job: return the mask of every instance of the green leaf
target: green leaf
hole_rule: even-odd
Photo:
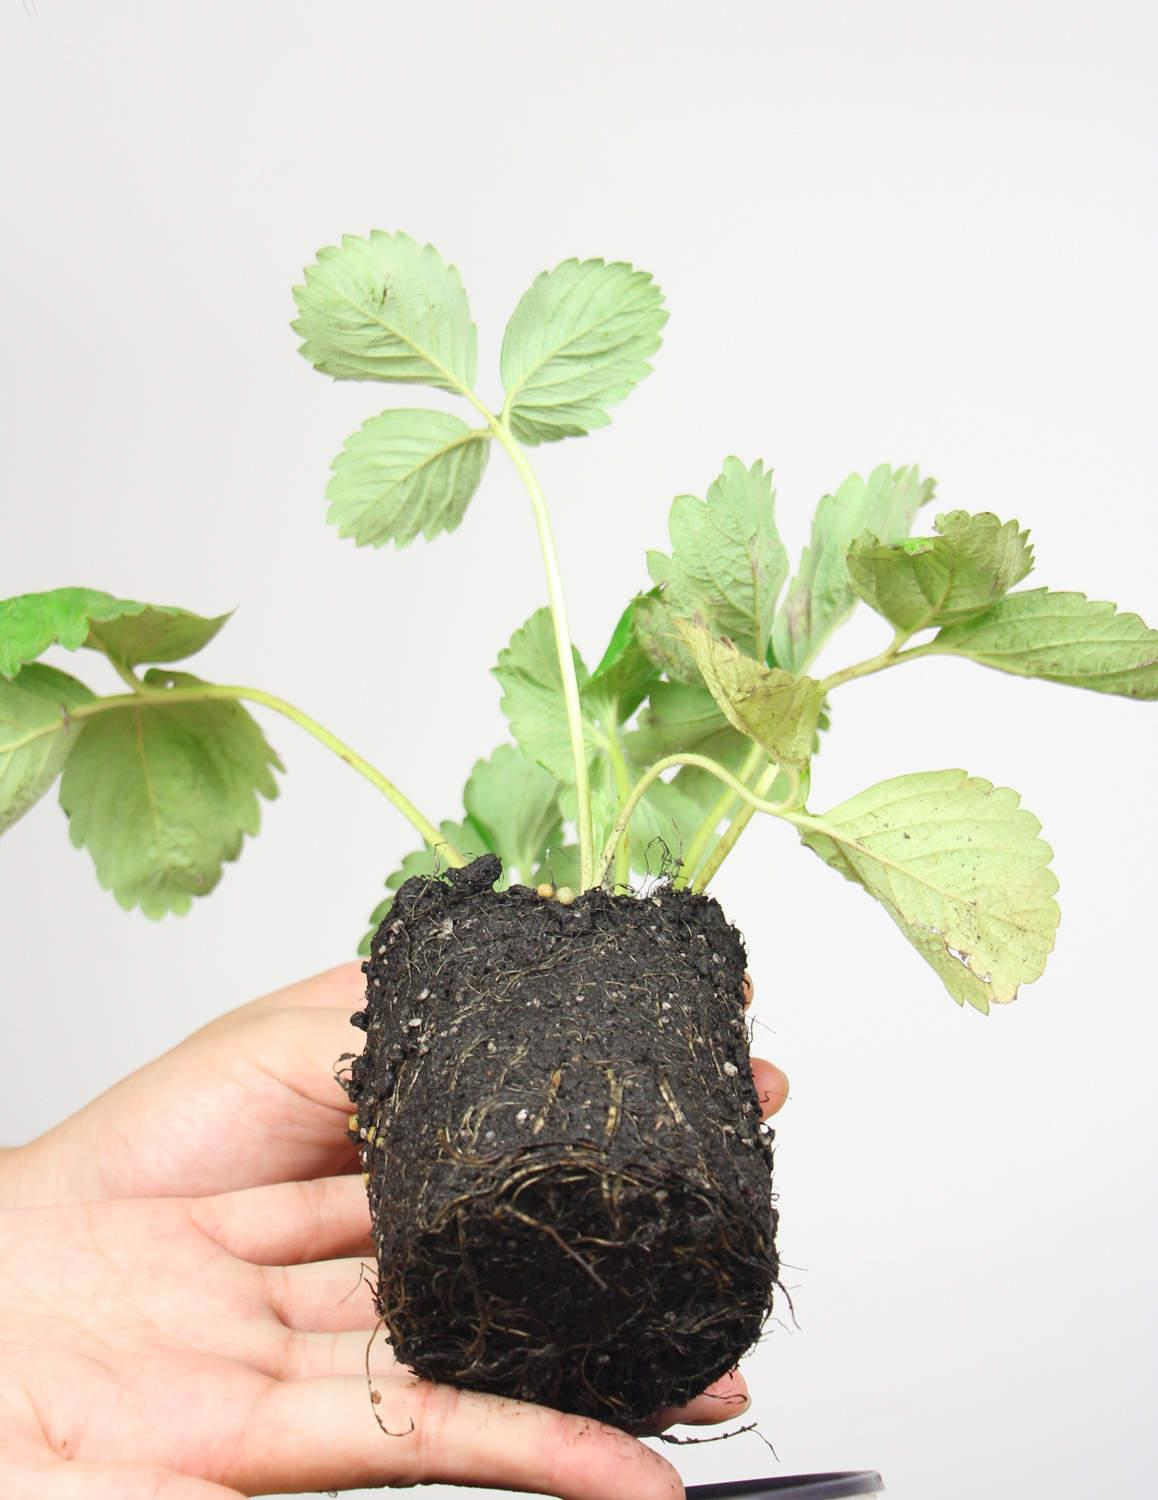
[[[942,629],[929,645],[931,650],[961,655],[1001,671],[1143,700],[1158,699],[1158,630],[1150,629],[1136,613],[1119,612],[1113,603],[1090,601],[1084,594],[1035,589],[1009,595],[981,616]]]
[[[713,697],[733,727],[758,743],[777,764],[802,769],[812,754],[824,692],[821,684],[810,677],[797,677],[778,668],[771,668],[739,651],[731,640],[721,640],[700,625],[689,621],[680,621],[678,627]]]
[[[64,765],[81,726],[69,718],[69,711],[93,698],[85,685],[64,673],[39,663],[25,666],[12,680],[0,677],[0,834],[12,825],[49,790]]]
[[[1014,520],[1004,524],[993,514],[956,511],[936,517],[937,536],[884,544],[867,532],[852,544],[847,559],[851,585],[865,602],[899,628],[914,633],[930,626],[963,621],[987,610],[1030,572],[1034,561],[1027,535]]]
[[[305,284],[292,289],[300,316],[291,326],[303,339],[299,352],[323,373],[342,379],[418,383],[462,393],[472,388],[476,369],[476,332],[458,270],[446,264],[431,245],[422,246],[404,233],[389,234],[375,229],[367,240],[347,234],[339,247],[324,247],[305,272]]]
[[[333,474],[325,493],[330,502],[328,518],[342,537],[352,537],[358,545],[406,545],[421,533],[427,539],[457,528],[480,482],[489,454],[489,433],[468,427],[458,416],[436,411],[397,409],[372,417],[350,438],[332,464]]]
[[[639,639],[636,622],[640,608],[647,602],[645,596],[638,596],[630,602],[618,621],[603,657],[582,690],[582,697],[599,718],[613,719],[617,725],[626,721],[635,711],[659,678],[658,670]]]
[[[651,371],[647,359],[658,349],[667,315],[662,306],[662,294],[649,275],[621,262],[569,260],[537,277],[516,308],[506,329],[501,354],[501,373],[506,395],[504,411],[514,434],[521,442],[532,445],[587,433],[610,422],[606,409],[623,399]]]
[[[713,634],[730,637],[743,652],[764,662],[767,656],[777,599],[788,572],[787,555],[778,533],[774,516],[775,492],[760,460],[748,468],[735,456],[726,459],[721,473],[708,490],[706,502],[686,494],[674,500],[669,517],[672,556],[653,551],[648,557],[650,576],[663,587],[663,601],[677,619],[700,615]],[[665,664],[670,645],[660,651],[661,664]],[[649,628],[655,629],[655,613],[649,614]]]
[[[850,614],[856,602],[845,559],[852,542],[868,529],[884,544],[896,542],[909,533],[918,508],[932,498],[935,486],[933,479],[922,481],[916,467],[894,469],[882,464],[865,480],[855,473],[833,494],[823,496],[814,515],[810,543],[776,617],[773,632],[774,662],[789,671],[800,672],[808,666],[833,630]]]
[[[370,927],[360,941],[357,951],[361,956],[369,956],[372,940],[379,926],[391,910],[397,890],[412,876],[429,876],[445,871],[445,862],[439,850],[425,845],[404,857],[399,868],[386,877],[385,884],[389,894],[376,906],[369,919]],[[466,818],[462,823],[446,820],[438,826],[444,840],[453,845],[469,859],[492,851],[483,834],[470,820]],[[503,889],[505,881],[500,881],[497,888]]]
[[[515,632],[492,671],[504,690],[501,706],[520,749],[562,783],[573,783],[575,772],[551,611],[544,607],[537,611]],[[580,688],[586,683],[588,675],[579,653],[572,648]]]
[[[1039,836],[1039,820],[1019,806],[1019,794],[957,770],[902,775],[873,786],[819,818],[796,818],[804,843],[838,871],[880,901],[908,939],[939,974],[953,998],[986,1012],[990,1003],[1013,1001],[1020,985],[1039,978],[1052,947],[1059,914],[1054,897],[1058,882],[1048,867],[1053,852]]]
[[[206,618],[178,608],[148,605],[89,589],[71,587],[29,594],[0,601],[0,674],[11,678],[22,664],[33,661],[55,643],[73,651],[82,647],[100,651],[124,666],[180,660],[199,651],[215,637],[230,616]]]
[[[278,794],[272,768],[283,769],[256,722],[240,704],[232,702],[164,702],[160,691],[136,704],[107,710],[86,720],[68,758],[61,787],[61,803],[69,817],[73,844],[90,849],[100,882],[126,910],[138,905],[149,918],[188,911],[193,896],[205,895],[219,883],[223,863],[239,857],[244,834],[257,834],[260,818],[258,795],[271,799]],[[150,687],[194,687],[202,684],[188,673],[150,671],[145,680]]]
[[[528,883],[544,850],[561,841],[562,825],[558,799],[559,784],[553,776],[525,756],[516,746],[502,745],[488,759],[476,762],[464,792],[464,802],[471,821],[483,833],[487,848],[500,856],[509,882],[519,877]]]
[[[533,873],[532,884],[550,883],[556,886],[567,886],[577,891],[581,883],[578,845],[566,844],[545,852],[542,860]]]

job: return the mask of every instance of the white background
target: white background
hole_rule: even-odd
[[[295,354],[290,289],[319,246],[380,226],[431,240],[461,268],[480,330],[480,369],[493,373],[505,318],[534,273],[570,255],[626,258],[655,272],[673,310],[655,372],[600,434],[540,451],[579,643],[596,658],[680,490],[703,491],[728,451],[776,466],[782,527],[795,554],[817,495],[855,469],[914,460],[939,477],[943,502],[1017,517],[1034,529],[1041,582],[1115,600],[1155,619],[1156,23],[1149,3],[1038,3],[515,3],[143,4],[5,0],[0,27],[4,482],[0,596],[74,583],[211,612],[242,606],[197,670],[286,694],[382,764],[433,817],[453,816],[471,762],[503,738],[493,657],[544,594],[525,497],[499,452],[461,531],[402,553],[359,551],[324,525],[328,461],[365,415],[424,393],[325,381]],[[787,1473],[871,1465],[909,1499],[1145,1497],[1152,1493],[1155,1303],[1154,713],[1149,708],[941,661],[844,688],[813,788],[816,808],[899,771],[958,765],[1020,790],[1056,847],[1064,920],[1050,972],[1013,1006],[986,1018],[956,1009],[879,909],[798,847],[786,827],[759,827],[720,875],[717,894],[747,934],[760,992],[758,1041],[794,1081],[777,1140],[783,1248],[799,1326],[775,1324],[747,1367],[759,1420]],[[219,1011],[347,956],[411,832],[369,789],[285,723],[271,723],[290,774],[260,836],[191,917],[152,925],[100,891],[51,797],[13,830],[0,851],[4,1064],[0,1117],[7,1140],[23,1140]],[[689,1481],[769,1472],[772,1455],[753,1438],[672,1453]],[[838,665],[877,648],[883,632],[862,618],[822,660]],[[105,685],[99,661],[51,658]]]

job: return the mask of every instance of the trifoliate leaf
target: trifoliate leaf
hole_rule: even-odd
[[[501,352],[501,373],[506,395],[505,413],[516,438],[529,445],[585,434],[611,421],[606,409],[623,399],[651,370],[647,360],[658,348],[667,313],[662,309],[662,294],[649,275],[621,262],[569,260],[537,277],[516,308],[507,327]]]
[[[851,586],[866,603],[896,626],[914,633],[930,626],[956,623],[988,610],[1032,570],[1033,558],[1027,535],[1014,520],[1003,524],[994,514],[957,511],[936,517],[938,536],[905,540],[887,545],[867,532],[852,544],[847,557]]]
[[[146,683],[155,690],[134,703],[87,718],[67,760],[60,795],[75,846],[89,848],[101,883],[125,909],[137,906],[150,918],[188,911],[193,896],[206,895],[220,880],[223,863],[238,858],[245,834],[257,834],[260,818],[258,795],[275,798],[278,789],[271,768],[283,769],[253,717],[236,701],[165,702],[164,686],[202,686],[195,677],[170,671],[147,673]]]
[[[648,564],[652,581],[663,586],[662,599],[678,619],[700,615],[711,632],[733,639],[741,651],[763,662],[767,656],[777,599],[788,572],[787,555],[777,530],[774,514],[775,492],[760,460],[748,468],[735,456],[726,459],[720,476],[710,485],[705,502],[686,494],[674,500],[668,521],[673,554],[649,553]]]
[[[291,326],[303,339],[299,352],[323,373],[342,379],[418,383],[462,393],[473,385],[476,368],[476,332],[458,270],[446,264],[431,245],[422,246],[404,233],[389,234],[375,229],[367,240],[347,234],[339,247],[324,247],[305,272],[305,284],[292,289],[300,316]]]
[[[208,619],[175,607],[155,606],[117,598],[101,591],[71,587],[0,600],[0,675],[12,677],[22,664],[33,661],[55,643],[73,651],[82,647],[98,650],[124,666],[182,660],[202,649],[223,627],[230,615]]]
[[[404,547],[421,533],[426,539],[457,528],[480,482],[489,455],[489,434],[469,427],[455,415],[436,411],[394,409],[371,418],[346,441],[342,452],[332,462],[333,475],[325,492],[330,502],[328,518],[343,537],[352,537],[358,545],[380,546],[391,541]]]
[[[981,616],[942,629],[929,645],[932,650],[966,656],[980,663],[1010,673],[1143,700],[1158,699],[1158,630],[1150,629],[1138,615],[1118,610],[1113,603],[1090,601],[1084,594],[1037,589],[1011,594]]]
[[[380,924],[389,913],[398,890],[407,879],[417,875],[431,875],[443,872],[447,866],[440,847],[424,846],[404,857],[399,868],[386,877],[385,884],[389,894],[376,906],[369,919],[370,927],[359,943],[357,951],[361,956],[369,956],[373,938]],[[468,818],[461,823],[448,820],[438,825],[442,838],[469,859],[492,851],[483,834]],[[505,871],[504,880],[499,882],[497,888],[505,888]]]
[[[554,629],[550,611],[544,607],[533,614],[513,635],[509,644],[500,654],[493,672],[504,690],[501,706],[519,746],[528,757],[546,769],[560,782],[573,783],[575,774]],[[589,676],[577,651],[572,650],[581,689]]]
[[[464,802],[472,823],[483,833],[488,849],[500,856],[508,882],[518,879],[527,884],[545,850],[561,842],[562,824],[558,798],[559,784],[554,777],[512,745],[502,745],[488,759],[476,762],[464,792]]]
[[[1013,1001],[1020,985],[1040,977],[1052,948],[1059,915],[1054,896],[1058,882],[1048,867],[1053,852],[1039,836],[1039,820],[1019,806],[1019,794],[957,770],[903,775],[873,786],[821,817],[794,817],[805,844],[847,878],[861,885],[882,904],[912,944],[937,971],[953,998],[987,1012],[989,1003]]]
[[[625,735],[625,743],[633,760],[645,765],[680,751],[696,752],[720,760],[729,765],[737,757],[742,760],[750,742],[731,727],[696,668],[696,683],[660,682],[651,689],[647,706],[639,717],[638,728]]]
[[[631,601],[620,617],[604,655],[583,687],[582,697],[599,718],[613,718],[617,725],[625,722],[635,711],[659,678],[659,672],[640,641],[636,627],[638,612],[647,599],[641,596]]]
[[[678,628],[695,661],[712,696],[733,727],[757,743],[782,767],[804,768],[812,753],[824,691],[822,685],[813,678],[796,676],[742,654],[731,640],[717,638],[712,632],[691,621],[679,621]]]
[[[833,630],[850,614],[857,600],[850,582],[846,559],[850,544],[866,530],[888,545],[908,535],[918,508],[932,497],[935,486],[933,479],[922,481],[915,467],[894,470],[882,464],[865,480],[859,475],[850,476],[836,492],[822,498],[814,515],[810,543],[777,614],[773,631],[773,653],[776,664],[794,673],[806,669]]]
[[[69,711],[94,697],[80,681],[41,663],[26,666],[11,680],[0,677],[0,834],[13,824],[50,788],[63,767],[82,724],[69,718]]]

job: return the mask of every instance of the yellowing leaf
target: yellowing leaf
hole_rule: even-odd
[[[857,594],[894,625],[914,633],[924,628],[966,620],[990,608],[1032,569],[1032,549],[1017,522],[1002,523],[994,514],[957,511],[937,517],[938,536],[885,544],[867,532],[851,545],[847,559],[850,581]]]
[[[694,622],[680,621],[676,627],[692,654],[710,692],[732,726],[756,742],[780,765],[802,769],[812,754],[824,692],[820,683],[808,677],[798,677],[777,668],[770,668],[740,652],[732,641],[717,639],[711,632]]]
[[[1058,916],[1056,879],[1048,867],[1053,852],[1039,836],[1041,823],[1020,805],[1018,793],[956,770],[903,775],[875,785],[822,816],[790,815],[806,845],[847,878],[861,885],[882,904],[916,949],[936,969],[953,998],[986,1012],[990,1003],[1014,1000],[1020,984],[1039,978],[1053,945]]]

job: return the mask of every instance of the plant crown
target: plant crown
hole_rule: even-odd
[[[1071,592],[1020,587],[1034,565],[1027,534],[1017,522],[953,509],[911,534],[935,487],[910,466],[853,475],[820,500],[795,574],[777,529],[771,473],[730,456],[703,496],[680,495],[670,508],[669,551],[648,554],[649,587],[629,601],[592,670],[572,644],[548,510],[526,450],[606,426],[611,410],[647,375],[667,315],[653,278],[621,262],[569,260],[535,279],[508,322],[501,353],[502,405],[488,407],[476,391],[476,334],[460,275],[429,245],[378,231],[322,249],[294,293],[301,354],[333,379],[426,385],[463,399],[465,414],[397,407],[368,418],[331,463],[329,520],[358,546],[399,545],[456,529],[480,486],[493,447],[503,448],[526,486],[544,562],[547,602],[516,630],[494,666],[513,740],[473,766],[458,817],[433,825],[384,774],[295,706],[260,689],[211,683],[171,667],[207,646],[228,621],[70,587],[0,601],[0,832],[12,824],[58,781],[73,844],[89,848],[100,881],[122,905],[158,918],[209,892],[259,825],[259,799],[276,797],[280,763],[245,701],[289,717],[366,777],[410,820],[424,842],[386,879],[387,895],[370,920],[377,926],[403,880],[492,851],[502,859],[505,880],[582,889],[609,882],[622,889],[659,866],[678,885],[703,890],[757,811],[792,824],[809,850],[880,903],[956,1000],[984,1012],[1042,973],[1059,918],[1049,848],[1016,792],[955,769],[899,774],[822,813],[809,808],[810,770],[834,691],[850,681],[930,656],[960,656],[1005,672],[1153,702],[1158,696],[1158,634],[1135,615]],[[892,638],[878,654],[820,678],[809,674],[819,650],[862,600],[890,625]],[[39,658],[52,646],[101,653],[125,688],[106,697]]]

